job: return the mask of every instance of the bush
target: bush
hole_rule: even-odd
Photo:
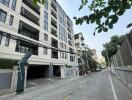
[[[17,60],[5,59],[0,59],[0,69],[12,69],[15,64],[16,66],[18,61]]]

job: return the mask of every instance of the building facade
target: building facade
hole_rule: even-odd
[[[52,77],[53,75],[57,76],[61,76],[61,75],[63,72],[62,68],[68,68],[68,72],[66,72],[66,75],[75,75],[73,70],[77,65],[77,59],[75,54],[76,52],[74,44],[74,36],[73,23],[64,11],[56,1],[57,0],[46,0],[46,2],[44,6],[39,3],[36,5],[32,3],[32,0],[0,0],[0,58],[5,59],[9,59],[20,60],[26,52],[31,51],[32,55],[28,62],[27,78],[30,79],[35,77],[39,77],[36,75],[41,73],[42,74],[38,76],[45,77]]]

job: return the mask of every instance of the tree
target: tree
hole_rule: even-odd
[[[97,25],[95,29],[94,34],[94,36],[96,32],[100,33],[101,31],[106,32],[110,29],[112,29],[114,24],[118,22],[119,16],[121,16],[125,13],[127,9],[131,9],[132,5],[132,0],[90,0],[92,1],[85,0],[81,0],[81,2],[80,6],[79,11],[85,6],[87,6],[90,11],[90,13],[88,16],[87,14],[83,16],[78,18],[76,17],[74,17],[74,18],[76,22],[76,26],[77,25],[81,24],[80,25],[84,22],[88,23],[86,24],[91,24],[96,23],[96,25]],[[43,4],[45,3],[45,0],[33,0],[34,4],[35,3],[39,2]],[[132,26],[130,23],[128,26],[128,27]]]
[[[105,49],[101,52],[102,56],[106,58],[105,59],[108,65],[108,58],[111,58],[115,53],[116,55],[117,49],[118,51],[118,46],[122,46],[121,45],[123,42],[125,38],[125,35],[120,36],[114,35],[116,36],[112,36],[110,42],[107,43],[103,45]]]
[[[82,52],[82,57],[85,64],[83,65],[85,65],[85,69],[88,70],[95,71],[97,66],[97,62],[96,62],[94,58],[93,60],[93,55],[92,51],[88,48],[86,48],[88,49]]]

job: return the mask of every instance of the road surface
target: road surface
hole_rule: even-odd
[[[102,70],[104,71],[89,74],[86,76],[79,77],[66,80],[62,80],[55,82],[51,85],[46,86],[44,85],[43,85],[26,90],[24,94],[18,95],[14,95],[10,97],[6,96],[0,98],[0,100],[132,100],[132,95],[120,81],[112,75],[113,76],[110,76],[108,71],[106,70]]]

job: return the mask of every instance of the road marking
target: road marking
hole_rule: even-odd
[[[118,100],[114,86],[110,75],[109,73],[109,77],[110,81],[113,94],[114,98],[114,100]]]

